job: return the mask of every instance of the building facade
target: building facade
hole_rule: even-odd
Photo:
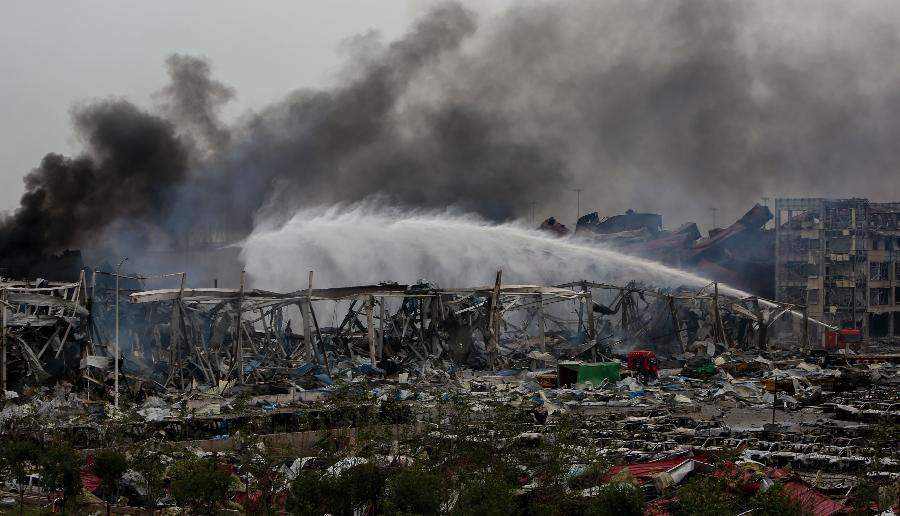
[[[809,316],[836,326],[861,329],[867,339],[892,340],[900,335],[900,203],[877,203],[864,199],[793,198],[775,200],[776,259],[775,274],[776,301],[808,306]]]

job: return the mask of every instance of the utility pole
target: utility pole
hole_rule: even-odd
[[[312,298],[313,271],[309,271],[308,289],[305,303],[303,303],[303,310],[302,314],[304,323],[304,336],[307,352],[307,361],[319,363],[312,341],[312,308],[311,304]]]
[[[532,229],[534,229],[535,219],[535,208],[536,202],[532,201],[533,202],[529,202],[529,204],[531,208],[531,223]]]
[[[576,192],[576,221],[575,226],[577,229],[577,224],[578,220],[580,217],[580,193],[584,190],[580,188],[578,188],[573,190]]]
[[[233,360],[236,364],[236,372],[238,383],[244,384],[243,357],[243,342],[242,335],[243,331],[242,324],[242,310],[244,294],[245,272],[242,268],[240,275],[240,282],[237,306],[234,347]]]
[[[772,424],[774,425],[776,421],[776,411],[778,395],[778,391],[779,387],[777,374],[773,373],[774,387],[773,394],[772,417]]]
[[[768,202],[770,198],[768,197],[761,197],[763,204],[767,209],[768,207]],[[765,225],[764,223],[763,229],[765,229],[768,224],[768,220]]]
[[[119,409],[119,366],[120,354],[119,331],[119,298],[120,270],[122,266],[129,258],[125,257],[116,266],[115,296],[116,300],[115,305],[115,346],[114,369],[114,405],[117,410]]]
[[[711,211],[712,215],[712,229],[714,229],[717,227],[716,222],[716,216],[717,208],[713,207],[710,207],[709,210]]]
[[[0,387],[5,395],[7,388],[7,320],[8,316],[7,305],[7,290],[4,288],[0,293],[0,304],[2,304],[2,349],[0,349]]]
[[[373,369],[377,366],[376,347],[376,341],[374,323],[374,308],[375,300],[374,296],[370,295],[365,299],[365,304],[367,323],[367,333],[369,348],[370,364]]]

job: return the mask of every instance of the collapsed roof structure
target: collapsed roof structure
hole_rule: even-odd
[[[460,366],[493,370],[524,365],[534,367],[561,359],[596,359],[630,349],[650,349],[666,355],[684,353],[696,342],[718,342],[727,349],[768,349],[771,326],[784,319],[794,305],[778,306],[754,297],[736,299],[720,296],[714,283],[703,289],[658,290],[635,281],[623,286],[581,280],[556,286],[503,285],[500,270],[492,287],[442,288],[423,281],[408,286],[394,283],[332,288],[310,288],[285,294],[256,289],[184,288],[144,290],[142,278],[95,272],[88,285],[83,274],[77,283],[5,282],[0,286],[4,301],[3,389],[65,381],[83,389],[105,391],[116,378],[135,394],[141,391],[189,390],[198,384],[215,387],[246,383],[289,383],[303,387],[327,384],[344,371],[363,367],[373,370],[404,368],[445,370]],[[801,334],[792,344],[801,346],[817,338],[806,319],[787,319]],[[119,288],[112,288],[111,280],[119,279]]]
[[[704,276],[766,298],[774,298],[774,238],[771,230],[765,230],[765,224],[774,217],[767,207],[757,204],[737,221],[726,228],[714,228],[704,239],[695,223],[688,222],[672,230],[663,230],[662,215],[650,213],[639,213],[629,209],[625,214],[602,218],[596,211],[579,217],[574,235],[631,254],[679,268],[694,271]],[[543,222],[539,229],[551,231],[560,236],[568,235],[568,231],[559,231],[556,219],[551,218]]]

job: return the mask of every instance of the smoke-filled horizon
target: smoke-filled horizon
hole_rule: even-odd
[[[900,5],[884,1],[854,3],[827,2],[611,1],[595,2],[520,2],[498,17],[483,19],[460,3],[440,3],[395,41],[385,43],[371,35],[358,36],[341,78],[331,89],[301,90],[227,127],[217,115],[235,92],[214,78],[214,64],[197,57],[174,55],[166,61],[170,84],[161,90],[153,109],[143,109],[119,98],[77,106],[73,120],[85,151],[74,158],[50,154],[28,175],[21,206],[0,222],[0,262],[16,268],[65,248],[163,248],[210,238],[241,239],[262,219],[288,220],[300,209],[379,197],[402,207],[436,209],[449,206],[495,221],[529,217],[532,202],[570,224],[574,218],[574,188],[584,188],[582,210],[612,214],[630,207],[664,214],[668,226],[692,219],[708,227],[708,208],[718,207],[719,222],[731,221],[764,196],[867,196],[879,201],[900,198],[900,186],[890,179],[900,158],[900,90],[897,79],[900,72]]]

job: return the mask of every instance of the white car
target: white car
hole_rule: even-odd
[[[38,496],[42,496],[47,494],[47,490],[40,475],[36,474],[29,474],[22,483],[8,480],[3,483],[3,488],[7,491],[18,494],[20,490],[24,492],[24,494]]]

